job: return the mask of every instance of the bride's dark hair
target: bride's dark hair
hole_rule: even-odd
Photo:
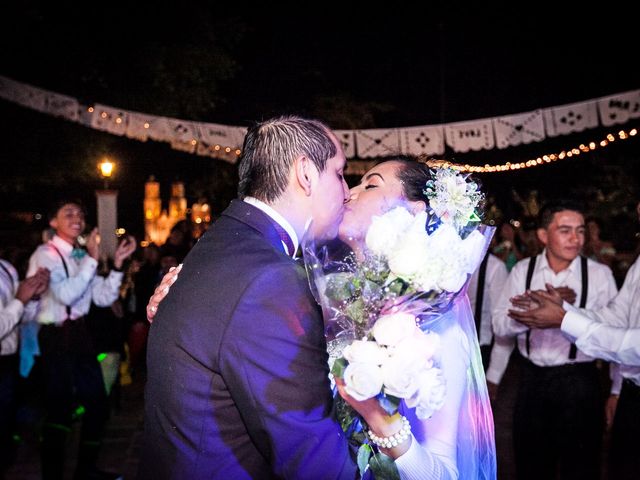
[[[432,178],[431,171],[452,164],[442,159],[435,159],[426,155],[414,156],[403,155],[391,158],[384,161],[394,161],[401,164],[395,176],[401,181],[405,198],[410,201],[422,201],[429,205],[429,201],[425,193],[426,184]],[[478,179],[472,176],[473,181],[480,187],[481,183]],[[482,211],[484,206],[482,202],[478,210]]]
[[[401,164],[395,176],[401,181],[405,198],[410,201],[422,201],[428,204],[428,200],[424,192],[427,183],[431,178],[430,170],[438,167],[446,161],[442,160],[435,160],[423,155],[419,156],[401,155],[383,161],[385,162],[390,160]]]

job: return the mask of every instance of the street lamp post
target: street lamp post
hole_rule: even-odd
[[[117,245],[116,229],[117,227],[117,196],[118,192],[109,188],[109,182],[115,170],[115,163],[106,158],[97,165],[104,182],[104,188],[101,190],[96,190],[97,206],[97,221],[100,238],[100,248],[101,256],[113,258]]]
[[[108,190],[108,182],[112,175],[115,167],[115,164],[107,158],[105,158],[97,165],[104,180],[104,190]]]

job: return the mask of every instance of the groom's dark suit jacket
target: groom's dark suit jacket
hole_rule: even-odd
[[[186,258],[179,278],[161,304],[150,330],[148,342],[148,376],[145,394],[144,437],[138,479],[222,479],[226,480],[282,478],[309,479],[356,478],[356,467],[349,455],[346,439],[333,417],[322,319],[309,289],[305,271],[285,254],[280,238],[268,216],[251,205],[236,199],[203,236]]]

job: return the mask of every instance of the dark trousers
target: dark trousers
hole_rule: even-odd
[[[42,371],[45,390],[45,406],[47,410],[42,435],[42,466],[44,479],[61,479],[64,471],[65,440],[70,429],[74,411],[80,406],[84,408],[78,458],[78,470],[84,472],[95,468],[101,442],[104,425],[108,414],[108,404],[101,371],[91,340],[83,320],[66,321],[62,326],[42,326],[39,333]]]
[[[15,417],[15,399],[18,371],[18,355],[2,355],[0,358],[0,478],[3,478],[4,472],[9,465],[11,459],[12,447],[12,436]]]
[[[604,402],[599,372],[594,362],[552,367],[538,367],[524,358],[514,411],[513,432],[517,479],[599,479],[601,448],[604,420]]]
[[[640,439],[640,387],[629,380],[624,380],[617,406],[612,428],[610,459],[609,467],[612,479],[620,480],[635,479],[640,478],[640,450],[637,443]]]
[[[490,363],[490,359],[491,351],[493,346],[493,342],[489,345],[480,345],[480,349],[482,361],[484,369],[485,373]]]

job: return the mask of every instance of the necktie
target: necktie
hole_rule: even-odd
[[[291,238],[284,228],[280,224],[275,221],[272,222],[282,241],[286,247],[288,255],[293,257],[295,253],[295,249]]]

